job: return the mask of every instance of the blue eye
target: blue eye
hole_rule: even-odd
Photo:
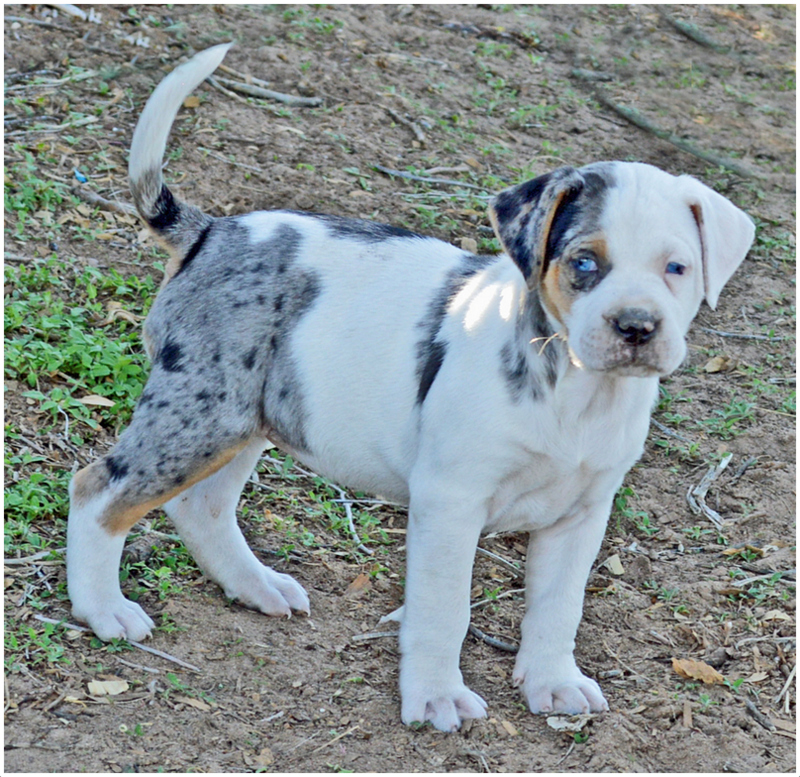
[[[570,260],[571,267],[579,273],[588,274],[597,272],[599,268],[595,260],[589,257],[581,257],[576,259]]]
[[[682,275],[686,269],[685,266],[677,262],[669,262],[666,268],[666,273],[671,274]]]

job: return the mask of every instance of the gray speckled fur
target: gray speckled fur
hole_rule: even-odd
[[[182,483],[218,454],[258,434],[270,433],[297,451],[306,450],[304,401],[288,342],[301,316],[312,306],[320,290],[320,280],[312,273],[294,266],[302,236],[290,225],[279,227],[271,239],[251,245],[248,231],[233,218],[215,220],[196,258],[169,282],[157,299],[144,327],[154,365],[132,421],[114,450],[113,459],[118,471],[135,458],[137,471],[129,471],[125,489],[143,496],[157,496]],[[148,455],[128,455],[145,449]]]

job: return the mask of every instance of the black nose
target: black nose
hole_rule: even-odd
[[[627,309],[622,311],[610,321],[615,330],[627,344],[637,346],[645,344],[653,337],[657,330],[660,322],[650,313],[641,309]]]

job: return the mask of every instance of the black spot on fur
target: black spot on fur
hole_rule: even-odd
[[[160,192],[154,204],[155,215],[147,221],[151,227],[157,231],[161,232],[168,229],[176,224],[180,217],[180,208],[166,185],[162,185]]]
[[[173,277],[177,276],[185,270],[191,263],[202,249],[208,238],[214,223],[210,223],[201,231],[197,239],[191,247],[184,257],[178,270]]]
[[[182,372],[183,368],[181,363],[182,355],[182,347],[172,339],[167,339],[163,347],[158,354],[158,362],[163,369],[168,372]]]
[[[446,343],[438,339],[441,326],[450,303],[470,277],[498,260],[496,256],[480,256],[464,253],[461,263],[450,271],[445,282],[435,294],[424,317],[416,326],[425,334],[417,344],[417,376],[418,382],[417,403],[421,404],[427,394],[445,355]]]
[[[422,235],[392,225],[377,223],[364,220],[347,218],[329,215],[313,215],[318,220],[324,222],[335,237],[351,239],[367,243],[376,243],[395,238],[403,238],[426,239]]]
[[[417,403],[421,405],[425,400],[443,362],[446,352],[446,344],[436,341],[430,344],[426,361],[422,368],[421,374],[419,377],[419,386],[417,396]]]
[[[123,479],[128,473],[129,469],[127,463],[119,459],[110,456],[105,459],[105,464],[111,480],[114,481]]]
[[[156,403],[155,407],[158,409],[162,409],[166,408],[170,406],[170,402],[166,400],[162,400],[157,403]]]
[[[243,366],[248,370],[252,370],[255,363],[256,356],[258,351],[257,347],[253,347],[243,356],[242,361]]]
[[[278,313],[282,310],[284,302],[284,294],[278,294],[275,299],[273,307],[274,312]]]

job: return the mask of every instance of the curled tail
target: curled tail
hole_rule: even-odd
[[[148,100],[136,126],[132,140],[129,163],[129,182],[135,206],[152,230],[181,258],[185,256],[198,237],[211,222],[211,218],[196,208],[176,200],[163,182],[161,168],[169,132],[179,109],[184,101],[198,85],[218,67],[233,43],[214,46],[205,50],[173,70],[158,86]]]

